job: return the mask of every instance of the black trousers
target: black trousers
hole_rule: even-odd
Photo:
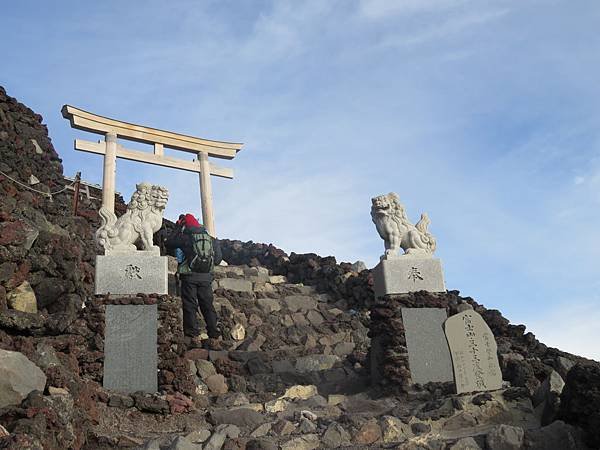
[[[217,338],[220,334],[217,325],[217,315],[213,303],[212,280],[199,280],[193,275],[181,275],[181,292],[183,307],[183,322],[184,334],[188,336],[198,336],[200,332],[200,325],[196,314],[199,308],[206,323],[208,336],[212,338]]]

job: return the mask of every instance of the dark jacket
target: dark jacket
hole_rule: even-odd
[[[177,248],[181,248],[183,251],[187,261],[190,261],[195,255],[193,248],[191,234],[201,232],[203,228],[186,228],[177,228],[173,234],[165,241],[165,245],[168,251],[173,251]],[[219,241],[215,238],[213,238],[213,249],[214,257],[213,261],[215,266],[220,264],[222,260],[222,253]],[[182,274],[182,276],[191,277],[199,281],[208,281],[213,279],[213,273],[204,273],[192,272],[187,274]]]

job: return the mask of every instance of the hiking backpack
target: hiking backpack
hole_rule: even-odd
[[[200,231],[191,233],[190,235],[192,242],[192,248],[194,252],[194,256],[188,263],[190,270],[194,272],[204,273],[208,273],[212,272],[214,266],[213,239],[203,227]]]

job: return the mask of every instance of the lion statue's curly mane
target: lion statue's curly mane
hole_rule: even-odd
[[[372,198],[371,216],[374,223],[379,234],[384,241],[385,247],[385,254],[383,258],[398,256],[399,249],[402,248],[405,256],[411,256],[430,257],[436,249],[436,242],[433,236],[429,233],[427,229],[430,222],[428,216],[423,213],[419,222],[415,226],[408,221],[404,207],[400,202],[397,194],[393,193]]]
[[[162,226],[163,215],[168,199],[168,189],[164,187],[145,182],[136,185],[136,189],[128,205],[126,213],[117,219],[114,213],[103,207],[98,211],[103,223],[96,233],[96,241],[105,249],[106,253],[116,253],[136,251],[136,240],[141,239],[144,251],[159,252],[159,248],[153,245],[153,236]]]

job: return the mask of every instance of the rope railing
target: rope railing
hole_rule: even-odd
[[[65,191],[70,187],[75,185],[77,181],[75,181],[69,185],[66,185],[61,189],[55,192],[47,192],[41,191],[30,186],[20,181],[13,178],[0,170],[0,174],[17,184],[27,189],[40,194],[47,196],[51,199],[55,195],[59,194]]]

